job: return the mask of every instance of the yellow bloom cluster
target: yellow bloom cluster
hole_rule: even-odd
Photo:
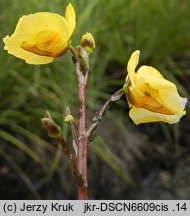
[[[133,52],[128,63],[127,68],[128,74],[123,88],[126,94],[129,106],[131,108],[129,114],[131,118],[136,124],[161,121],[172,124],[178,122],[181,117],[186,114],[185,107],[187,99],[179,96],[175,84],[163,78],[159,71],[152,67],[148,66],[142,66],[135,72],[139,59],[140,52],[138,51]],[[65,17],[61,16],[58,14],[46,12],[41,12],[21,17],[17,25],[14,33],[10,37],[6,36],[3,40],[5,44],[4,48],[9,53],[19,58],[23,59],[30,64],[46,64],[52,62],[57,57],[62,56],[67,49],[70,38],[76,26],[76,17],[75,12],[70,2],[65,11]],[[81,37],[81,46],[84,47],[89,54],[95,49],[95,42],[93,36],[89,33],[87,33]]]
[[[154,122],[161,121],[166,122],[171,124],[178,122],[181,117],[186,114],[185,110],[184,110],[188,99],[180,97],[177,91],[175,84],[163,78],[159,71],[154,68],[150,66],[141,66],[136,73],[135,70],[139,61],[140,51],[135,51],[131,56],[127,66],[127,71],[128,73],[124,87],[130,108],[129,115],[133,121],[137,124],[149,122]]]
[[[59,15],[59,14],[47,12],[40,12],[21,17],[16,27],[14,34],[10,36],[6,36],[3,40],[5,44],[4,49],[9,53],[19,58],[24,59],[27,63],[32,64],[46,64],[52,62],[55,58],[60,56],[67,50],[68,42],[75,28],[76,22],[76,17],[75,12],[71,4],[69,4],[66,9],[65,13],[65,17]]]

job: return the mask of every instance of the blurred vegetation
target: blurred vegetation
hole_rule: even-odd
[[[7,54],[3,49],[3,43],[1,39],[0,44],[1,53],[0,58],[0,152],[1,157],[0,164],[0,171],[1,199],[75,199],[75,190],[61,149],[55,142],[48,138],[42,129],[40,120],[48,109],[56,121],[61,125],[66,106],[70,106],[73,113],[77,116],[76,83],[73,65],[70,52],[50,64],[41,66],[28,65],[23,61]],[[91,32],[95,38],[97,47],[91,58],[91,72],[88,95],[89,122],[94,113],[98,111],[101,105],[114,91],[122,86],[126,75],[125,68],[130,55],[136,49],[142,50],[140,64],[149,64],[161,71],[163,75],[177,85],[181,95],[189,98],[190,85],[190,30],[189,26],[190,14],[190,0],[151,1],[145,0],[109,0],[82,0],[70,0],[77,12],[77,27],[72,39],[74,46],[78,45],[81,35],[86,32]],[[182,119],[182,125],[173,126],[164,124],[150,124],[135,126],[128,117],[128,106],[124,97],[118,104],[113,106],[98,130],[100,134],[95,137],[90,147],[89,162],[89,169],[91,198],[100,199],[126,199],[131,198],[124,193],[131,190],[130,181],[141,182],[146,173],[139,174],[141,169],[148,173],[154,168],[155,162],[150,162],[148,168],[143,156],[147,157],[154,154],[149,150],[157,144],[164,143],[164,149],[168,151],[179,150],[181,143],[181,130],[188,132],[189,104],[187,110],[187,116]],[[66,6],[69,1],[65,0],[29,0],[25,1],[19,0],[0,0],[0,38],[12,34],[18,20],[22,15],[42,11],[48,11],[63,14]],[[64,135],[68,140],[70,136],[67,126],[63,125]],[[135,166],[137,160],[145,163],[144,167]],[[152,140],[152,146],[147,144]]]

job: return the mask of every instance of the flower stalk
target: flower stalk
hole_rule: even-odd
[[[49,112],[46,112],[44,118],[42,118],[42,125],[48,136],[55,139],[61,144],[62,148],[67,160],[71,173],[77,186],[80,186],[84,184],[84,181],[82,175],[78,172],[77,165],[76,157],[69,148],[63,137],[61,132],[61,128],[54,122]]]
[[[99,112],[93,119],[92,125],[90,126],[88,130],[87,131],[86,124],[87,121],[86,116],[87,111],[86,106],[86,93],[89,77],[89,73],[90,71],[89,66],[89,62],[87,57],[83,52],[85,52],[85,50],[81,49],[81,46],[80,49],[82,51],[82,55],[76,53],[75,49],[70,45],[70,50],[73,55],[73,60],[75,64],[75,71],[78,83],[78,97],[80,104],[79,112],[78,127],[78,131],[77,154],[77,167],[79,172],[83,178],[84,182],[83,181],[84,185],[78,185],[77,187],[78,195],[78,199],[82,200],[87,199],[88,199],[88,175],[87,166],[88,150],[88,146],[90,139],[90,138],[95,130],[99,124],[102,118],[105,114],[112,102],[118,101],[124,94],[123,88],[114,93],[105,103]],[[85,58],[80,61],[80,60],[79,56]],[[86,65],[82,65],[80,64],[85,64]],[[81,69],[82,67],[83,71]]]
[[[84,185],[84,181],[83,177],[79,172],[77,167],[77,163],[76,158],[70,150],[63,137],[57,139],[58,141],[61,145],[64,153],[67,159],[68,164],[72,175],[76,184],[77,187],[82,187],[80,186]]]
[[[84,183],[83,185],[78,185],[77,187],[78,195],[78,199],[82,200],[87,199],[88,199],[88,184],[87,165],[88,145],[88,138],[86,135],[86,92],[88,83],[89,75],[89,67],[84,67],[83,66],[84,70],[82,73],[81,68],[81,62],[78,55],[75,50],[72,46],[70,46],[70,50],[73,55],[73,60],[75,64],[75,69],[78,85],[78,97],[80,104],[79,112],[78,127],[78,132],[77,153],[77,165],[78,171],[81,175],[83,177]],[[88,62],[84,61],[87,63],[88,66]]]
[[[89,139],[91,137],[94,131],[95,131],[99,124],[103,116],[105,115],[111,104],[112,103],[118,101],[124,94],[124,93],[123,89],[120,89],[117,91],[112,95],[111,96],[104,104],[101,109],[96,116],[94,116],[92,120],[92,124],[91,125],[86,133],[86,135]]]
[[[88,151],[88,145],[91,137],[93,133],[96,129],[100,122],[102,118],[105,114],[112,102],[115,102],[119,100],[124,94],[123,88],[114,93],[105,103],[99,112],[93,119],[92,125],[90,126],[88,130],[87,131],[86,124],[87,121],[86,116],[87,112],[86,105],[86,92],[88,84],[90,70],[89,67],[89,61],[87,52],[82,47],[78,47],[77,53],[70,43],[69,49],[71,52],[73,56],[73,61],[75,64],[75,71],[77,79],[78,85],[78,99],[80,103],[79,111],[78,128],[77,154],[77,165],[78,171],[81,175],[83,179],[84,180],[83,185],[77,185],[78,197],[79,201],[80,200],[88,199],[88,173],[87,169],[88,169],[87,165]]]
[[[78,187],[78,199],[88,199],[88,182],[87,169],[87,165],[88,145],[88,138],[86,135],[86,85],[84,84],[80,85],[79,83],[78,90],[78,97],[80,101],[81,105],[79,109],[79,113],[78,130],[78,142],[77,161],[78,169],[79,173],[83,176],[84,181],[84,185]]]

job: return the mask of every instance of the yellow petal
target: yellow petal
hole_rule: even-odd
[[[67,47],[67,43],[65,43],[59,35],[53,32],[47,31],[41,31],[32,38],[28,40],[23,41],[21,45],[22,48],[26,50],[34,53],[40,55],[44,56],[57,57],[62,55],[65,51]]]
[[[137,50],[133,52],[128,62],[127,69],[128,74],[130,81],[132,84],[133,86],[135,83],[135,77],[136,75],[135,70],[137,65],[139,61],[140,52],[141,51]]]
[[[170,115],[166,115],[154,112],[152,112],[146,109],[142,108],[140,108],[132,107],[129,113],[130,118],[133,120],[135,124],[145,123],[152,122],[158,122],[160,121],[165,122],[171,124],[178,122],[182,116],[186,114],[185,110],[184,112],[179,115],[180,114]]]
[[[142,85],[146,84],[149,88],[149,92],[148,92],[157,102],[161,104],[166,108],[170,110],[175,113],[183,113],[184,108],[185,108],[184,104],[181,103],[181,98],[178,93],[175,84],[163,78],[161,74],[155,69],[153,67],[147,66],[141,66],[137,72],[136,77],[136,89],[139,89]],[[159,93],[155,94],[154,94],[157,90],[158,92]]]
[[[70,36],[70,34],[68,24],[64,17],[60,16],[59,14],[47,12],[40,12],[32,14],[26,16],[22,16],[19,20],[14,33],[11,37],[15,38],[24,39],[28,39],[32,36],[42,31],[48,31],[55,32],[61,36],[65,42],[67,42]]]
[[[24,60],[25,60],[26,63],[31,64],[46,64],[51,62],[55,59],[54,58],[45,56],[41,56],[31,52],[29,52],[21,48],[20,45],[22,42],[21,40],[17,39],[12,39],[8,36],[4,38],[3,41],[5,44],[4,50],[8,50],[8,53],[13,55]]]
[[[161,88],[165,88],[175,85],[169,81],[168,81],[165,79],[163,77],[160,73],[159,71],[158,71],[154,68],[150,66],[141,66],[137,72],[136,75],[136,85],[140,85],[146,83],[152,83],[152,86],[157,89],[161,87]]]
[[[150,93],[146,93],[146,91],[137,91],[137,88],[133,88],[131,92],[129,89],[129,92],[127,96],[128,97],[128,101],[131,105],[132,106],[144,108],[150,111],[159,113],[161,114],[174,115],[175,113],[174,111],[169,109],[162,104],[158,102],[157,97],[159,97],[159,91],[157,90],[151,90],[147,91]],[[140,93],[143,93],[143,95],[138,94]]]
[[[65,19],[67,20],[69,28],[69,30],[70,36],[72,34],[75,28],[76,24],[76,15],[73,7],[71,3],[70,2],[66,9],[65,15]]]

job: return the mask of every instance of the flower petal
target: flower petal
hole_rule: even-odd
[[[63,16],[60,16],[59,14],[47,12],[37,12],[39,13],[31,14],[26,16],[22,16],[19,20],[14,33],[11,37],[17,37],[27,39],[31,37],[31,35],[34,35],[42,31],[50,31],[55,32],[58,34],[67,42],[70,36],[69,27],[68,29],[68,24]]]
[[[132,84],[133,86],[135,82],[135,77],[136,75],[135,70],[137,65],[139,61],[140,52],[141,51],[137,50],[133,52],[128,62],[127,69],[127,70],[129,77],[130,81]]]
[[[3,41],[5,44],[4,50],[8,50],[8,53],[13,55],[24,60],[25,60],[26,63],[31,64],[46,64],[51,62],[55,59],[54,58],[47,56],[41,56],[31,52],[26,51],[20,47],[20,45],[22,42],[21,40],[17,39],[13,39],[8,36],[6,36],[3,40]]]
[[[163,78],[163,77],[155,68],[148,66],[141,66],[137,72],[136,79],[136,86],[137,90],[138,88],[146,83],[152,90],[157,90],[160,92],[153,98],[165,107],[175,113],[183,113],[185,103],[181,103],[181,98],[178,93],[175,84]]]
[[[165,122],[171,124],[178,122],[182,116],[186,114],[185,110],[184,112],[179,115],[178,114],[172,115],[166,115],[154,112],[152,112],[146,109],[142,108],[132,107],[129,113],[130,118],[133,120],[135,124],[145,123],[152,122],[158,122],[160,121]]]
[[[65,16],[66,21],[68,22],[70,36],[72,34],[75,28],[76,24],[76,15],[73,7],[71,3],[70,2],[66,9]]]

